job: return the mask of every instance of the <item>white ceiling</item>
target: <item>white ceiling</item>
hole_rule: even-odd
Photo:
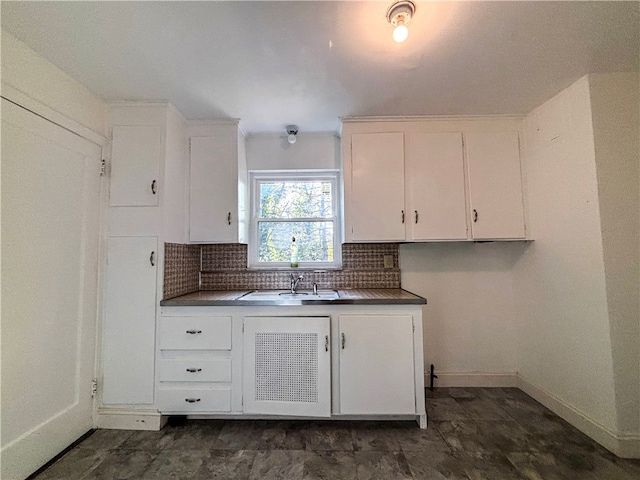
[[[357,115],[446,115],[525,114],[586,73],[638,70],[640,55],[640,2],[418,2],[407,42],[396,45],[385,17],[389,2],[345,2],[323,1],[287,2],[1,2],[2,27],[105,100],[170,100],[190,119],[237,117],[249,133],[284,131],[285,124],[298,124],[301,132],[338,130],[338,117]]]

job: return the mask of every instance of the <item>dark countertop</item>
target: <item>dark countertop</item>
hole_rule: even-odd
[[[302,295],[300,300],[264,301],[252,301],[242,300],[240,297],[255,290],[223,291],[200,291],[159,302],[161,306],[285,306],[316,305],[404,305],[411,304],[416,305],[427,304],[426,299],[402,289],[345,289],[338,290],[339,298],[323,300],[304,300]]]

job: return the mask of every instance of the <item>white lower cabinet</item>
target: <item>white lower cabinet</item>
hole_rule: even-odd
[[[232,360],[231,356],[232,344],[232,316],[166,316],[160,318],[159,331],[159,352],[157,364],[158,392],[158,408],[160,412],[177,414],[227,412],[231,411]]]
[[[330,317],[244,317],[244,356],[243,377],[244,413],[304,416],[322,416],[327,417],[331,416],[330,375]]]
[[[413,318],[409,315],[339,315],[340,343],[339,356],[340,371],[340,414],[411,414],[416,412],[413,335]]]
[[[422,307],[418,305],[320,305],[314,306],[206,307],[163,307],[159,322],[157,373],[157,407],[162,414],[203,415],[218,417],[229,415],[300,417],[351,418],[416,418],[422,428],[426,427],[422,322]]]

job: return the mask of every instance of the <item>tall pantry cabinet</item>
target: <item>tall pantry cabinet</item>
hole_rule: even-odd
[[[101,376],[98,380],[99,399],[98,427],[130,427],[133,420],[137,428],[150,429],[159,428],[160,418],[154,405],[156,307],[162,293],[161,277],[164,241],[186,243],[186,183],[187,145],[184,120],[178,111],[168,103],[128,103],[111,105],[108,111],[111,152],[107,167],[110,185],[107,218],[107,260],[104,288],[101,354]]]

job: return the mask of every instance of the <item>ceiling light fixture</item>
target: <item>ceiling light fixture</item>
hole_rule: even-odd
[[[286,129],[288,135],[287,139],[290,144],[292,144],[296,143],[298,131],[298,126],[294,125],[288,125],[287,124]]]
[[[401,43],[405,41],[408,35],[408,31],[407,26],[410,22],[412,17],[415,12],[415,4],[409,0],[398,0],[389,7],[386,15],[388,22],[394,26],[393,37],[397,43]]]

